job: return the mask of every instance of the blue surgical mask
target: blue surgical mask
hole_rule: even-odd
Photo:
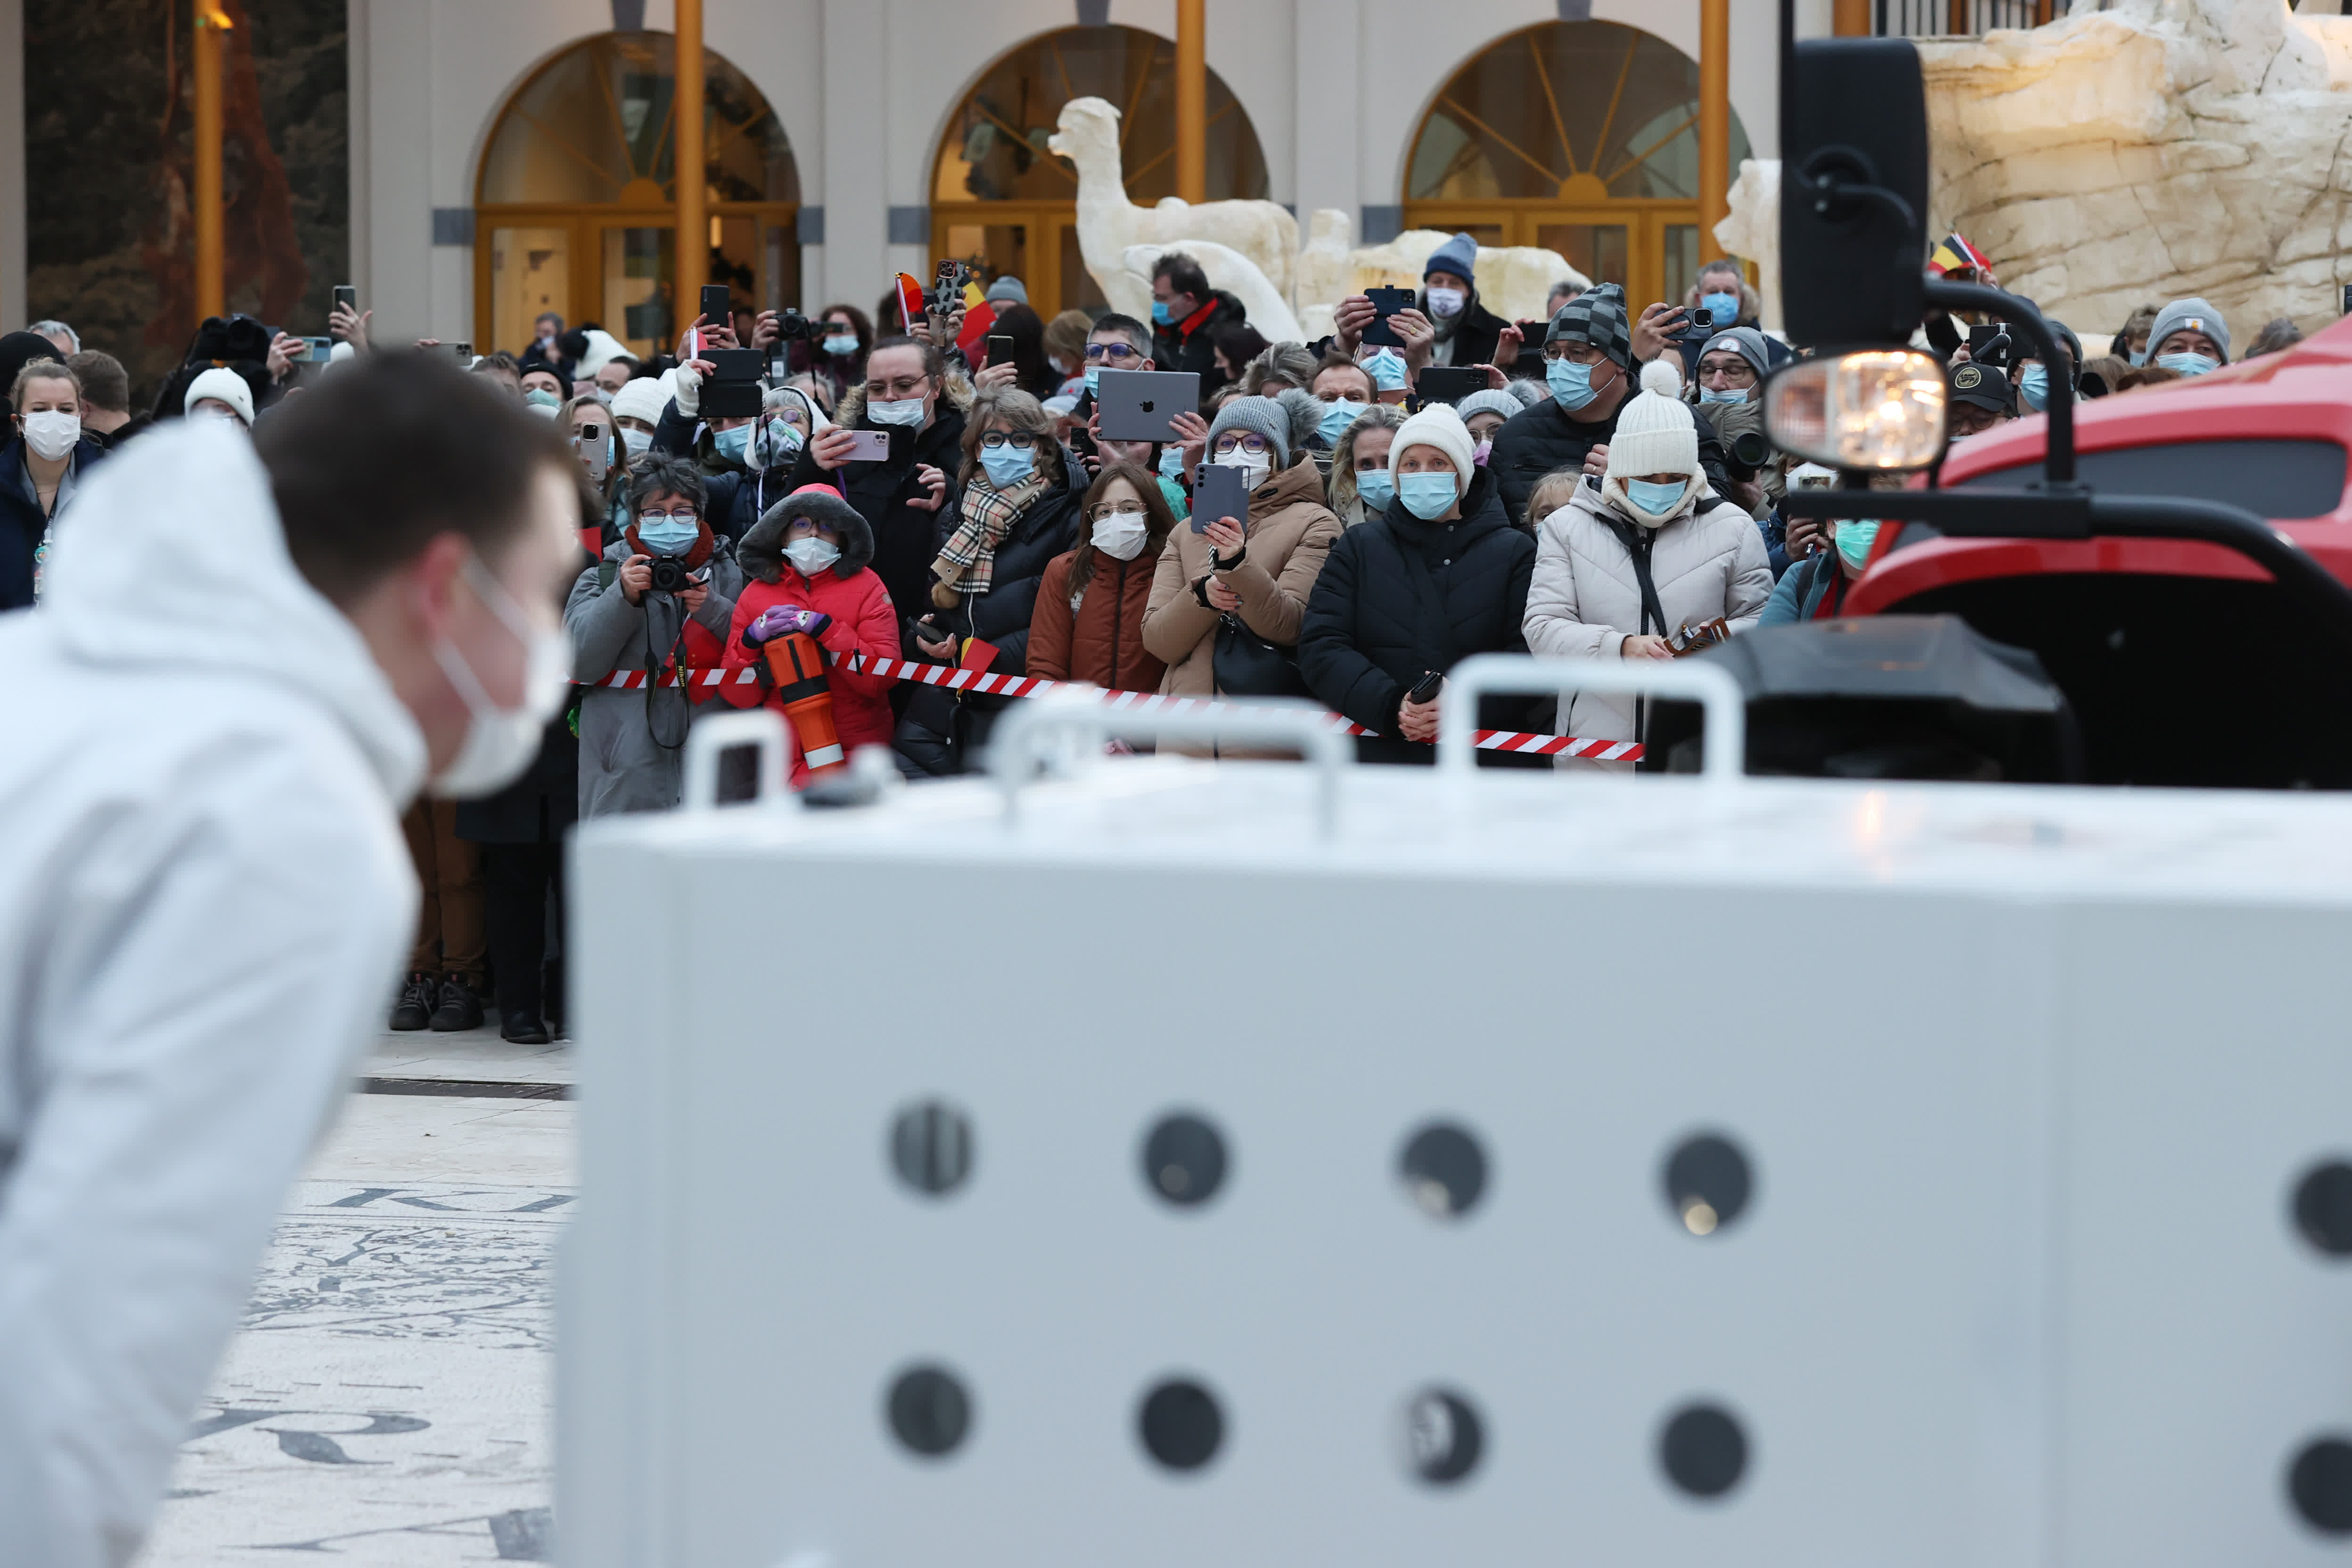
[[[1008,489],[1031,476],[1034,472],[1035,459],[1034,449],[1024,449],[1009,444],[992,448],[983,447],[981,451],[982,465],[992,485],[1000,491]]]
[[[1090,364],[1083,370],[1083,379],[1086,391],[1090,394],[1097,394],[1101,366]]]
[[[621,433],[626,453],[633,459],[645,455],[651,448],[652,432],[628,427],[622,427]]]
[[[838,357],[845,357],[856,354],[858,344],[856,335],[853,334],[827,335],[822,341],[822,347],[826,353]]]
[[[1454,504],[1459,493],[1458,476],[1449,472],[1420,472],[1404,474],[1396,479],[1397,491],[1408,510],[1424,521],[1434,520]]]
[[[1327,445],[1334,445],[1350,424],[1366,410],[1369,405],[1347,399],[1337,399],[1328,404],[1318,426],[1318,433]]]
[[[659,521],[641,522],[637,530],[638,541],[650,553],[667,556],[680,555],[690,550],[699,535],[698,526],[669,518]]]
[[[533,388],[524,393],[524,402],[530,406],[555,409],[561,407],[561,401],[555,395],[541,388]]]
[[[1849,566],[1858,570],[1865,563],[1882,525],[1879,520],[1838,520],[1832,542],[1840,558]]]
[[[1630,478],[1625,482],[1627,495],[1635,507],[1653,516],[1663,516],[1674,510],[1681,502],[1689,488],[1688,481],[1661,482]]]
[[[1740,313],[1740,295],[1717,291],[1702,295],[1699,304],[1709,311],[1713,325],[1718,328],[1727,327],[1737,323]]]
[[[2130,351],[2126,356],[2129,364],[2135,367],[2140,367],[2145,365],[2147,361],[2146,350],[2144,349]]]
[[[1151,320],[1156,325],[1162,326],[1172,324],[1173,317],[1169,305],[1166,301],[1155,299],[1151,307]]]
[[[2160,367],[2173,371],[2184,376],[2200,375],[2219,368],[2220,361],[2201,353],[2184,351],[2157,355],[2156,363]]]
[[[1567,410],[1581,409],[1593,402],[1598,394],[1591,384],[1591,374],[1596,366],[1562,360],[1549,361],[1546,365],[1546,381],[1555,401]]]
[[[1381,347],[1365,356],[1360,363],[1372,377],[1377,390],[1384,392],[1403,390],[1407,384],[1405,363],[1402,354],[1394,349]]]
[[[1700,394],[1701,404],[1722,405],[1744,403],[1749,401],[1749,390],[1743,388],[1720,389],[1702,388]]]
[[[1158,459],[1157,469],[1160,476],[1171,481],[1181,480],[1183,468],[1182,452],[1178,446],[1169,445],[1163,448]]]
[[[2018,389],[2021,399],[2028,408],[2040,413],[2045,408],[2049,386],[2048,370],[2042,363],[2036,362],[2026,364],[2022,369]]]
[[[1391,476],[1384,469],[1373,469],[1359,472],[1355,479],[1358,492],[1368,516],[1382,515],[1387,511],[1395,496],[1395,487]]]
[[[713,432],[713,447],[721,457],[737,463],[744,462],[751,426],[747,425]]]

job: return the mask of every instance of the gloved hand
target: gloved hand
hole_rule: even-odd
[[[793,605],[776,605],[762,611],[744,631],[741,639],[747,647],[757,647],[776,637],[794,632],[818,637],[831,625],[831,617],[825,614]]]
[[[698,417],[699,410],[699,387],[703,374],[713,368],[707,361],[688,360],[679,365],[675,372],[673,399],[680,415],[689,418]]]

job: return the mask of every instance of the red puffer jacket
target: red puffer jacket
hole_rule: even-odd
[[[737,600],[724,657],[724,668],[732,674],[761,660],[742,643],[742,633],[766,608],[791,605],[828,615],[832,622],[816,639],[828,654],[828,680],[839,739],[847,752],[867,744],[890,745],[895,723],[887,694],[895,678],[854,673],[846,667],[847,655],[895,659],[899,654],[898,616],[880,578],[866,566],[872,556],[871,532],[861,515],[830,489],[811,486],[776,503],[747,531],[737,553],[748,580]],[[807,578],[782,556],[782,535],[792,521],[805,515],[835,527],[843,554],[837,563]],[[729,679],[719,689],[728,703],[745,709],[775,700],[759,684]],[[792,766],[792,786],[802,787],[809,776],[795,738]]]

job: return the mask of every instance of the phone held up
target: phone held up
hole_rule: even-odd
[[[1390,287],[1373,287],[1364,291],[1375,308],[1375,320],[1364,329],[1360,339],[1365,344],[1402,348],[1403,342],[1390,324],[1390,321],[1398,311],[1412,308],[1415,296],[1413,289]]]
[[[606,427],[600,423],[590,422],[581,425],[572,444],[583,458],[584,468],[591,479],[601,486],[609,475],[611,442]]]
[[[854,462],[884,462],[890,458],[890,430],[852,430],[847,433],[851,438],[851,446],[847,460]]]
[[[1249,490],[1244,471],[1235,467],[1204,462],[1199,468],[1194,492],[1192,528],[1197,533],[1205,533],[1210,522],[1229,516],[1246,531],[1249,511]]]

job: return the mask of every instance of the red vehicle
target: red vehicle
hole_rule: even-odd
[[[1955,614],[1991,639],[2032,650],[2075,709],[2091,782],[2268,787],[2352,787],[2352,666],[2346,632],[2291,598],[2264,566],[2224,545],[2179,538],[1946,538],[1926,523],[1888,523],[1867,571],[1844,597],[1844,615]],[[2352,584],[2352,318],[2287,351],[2197,377],[2075,405],[2077,479],[2100,495],[2170,497],[2228,503],[2268,519],[2338,581]],[[1938,480],[1947,490],[2022,489],[2041,480],[2046,419],[2035,415],[1968,441],[1947,455]]]

